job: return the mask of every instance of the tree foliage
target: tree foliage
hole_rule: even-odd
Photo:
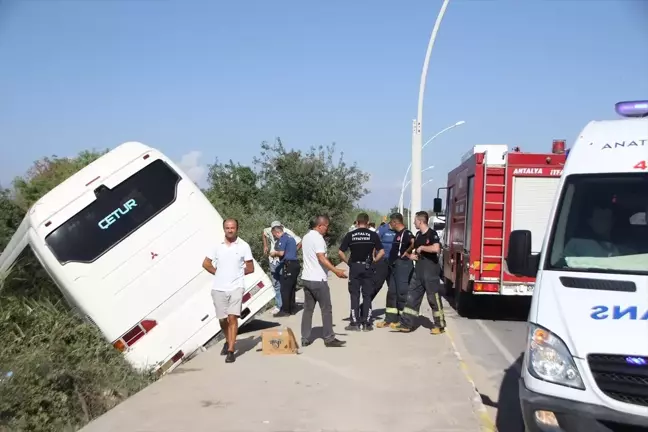
[[[336,244],[348,229],[349,217],[353,212],[355,203],[368,192],[365,185],[369,177],[354,164],[350,165],[345,162],[342,154],[336,155],[335,146],[311,148],[305,152],[286,148],[278,138],[272,143],[262,142],[260,156],[255,158],[251,167],[230,161],[225,164],[217,162],[210,166],[206,195],[224,217],[234,217],[241,220],[241,236],[249,242],[257,259],[263,255],[261,236],[262,230],[274,220],[279,220],[298,234],[302,235],[307,231],[309,219],[318,214],[327,214],[331,219],[328,239],[330,244]],[[335,259],[336,254],[330,256]]]
[[[0,189],[0,250],[3,250],[20,224],[25,214],[24,210],[16,203],[11,194],[11,191],[6,189]]]
[[[210,186],[205,192],[212,203],[218,208],[236,208],[242,210],[252,210],[258,208],[258,200],[260,195],[259,182],[259,177],[255,171],[251,168],[234,162],[230,160],[227,164],[222,164],[217,161],[209,168],[208,181]]]
[[[35,161],[24,177],[18,177],[14,180],[13,185],[16,192],[16,203],[25,211],[39,199],[56,186],[107,152],[107,150],[101,151],[84,151],[74,158],[60,158],[56,156],[48,157]]]

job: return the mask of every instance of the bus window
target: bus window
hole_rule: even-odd
[[[175,201],[177,188],[181,177],[162,160],[156,160],[111,189],[104,188],[98,195],[96,200],[53,231],[44,239],[61,265],[70,262],[88,263],[92,262],[123,240]]]

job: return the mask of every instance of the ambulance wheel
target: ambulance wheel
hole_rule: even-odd
[[[463,317],[471,317],[474,311],[474,298],[471,291],[464,291],[460,289],[460,286],[457,286],[455,292],[455,307],[458,314]]]

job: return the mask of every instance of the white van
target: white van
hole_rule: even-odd
[[[152,368],[161,373],[170,370],[221,331],[210,295],[213,277],[202,268],[202,261],[224,237],[223,219],[190,178],[166,156],[157,150],[136,142],[128,142],[117,147],[64,181],[34,204],[0,257],[0,273],[8,269],[28,245],[71,305],[89,321],[95,324],[109,341],[137,368]],[[240,325],[250,320],[274,298],[274,289],[267,276],[255,260],[255,271],[245,277],[246,288]]]
[[[537,277],[530,310],[528,338],[519,387],[522,411],[527,431],[639,431],[648,429],[648,227],[646,219],[648,207],[648,102],[623,102],[616,105],[617,112],[624,117],[636,117],[609,121],[592,121],[584,128],[569,152],[553,207],[540,255],[531,255],[531,231],[513,231],[510,236],[507,261],[509,272]]]

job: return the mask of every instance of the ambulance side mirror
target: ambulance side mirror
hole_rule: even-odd
[[[515,230],[511,232],[509,239],[507,262],[508,270],[511,274],[530,277],[535,277],[538,269],[538,257],[533,255],[531,251],[532,239],[531,231],[527,230]]]
[[[443,213],[442,212],[442,199],[440,198],[434,198],[433,203],[433,212],[437,214]]]

